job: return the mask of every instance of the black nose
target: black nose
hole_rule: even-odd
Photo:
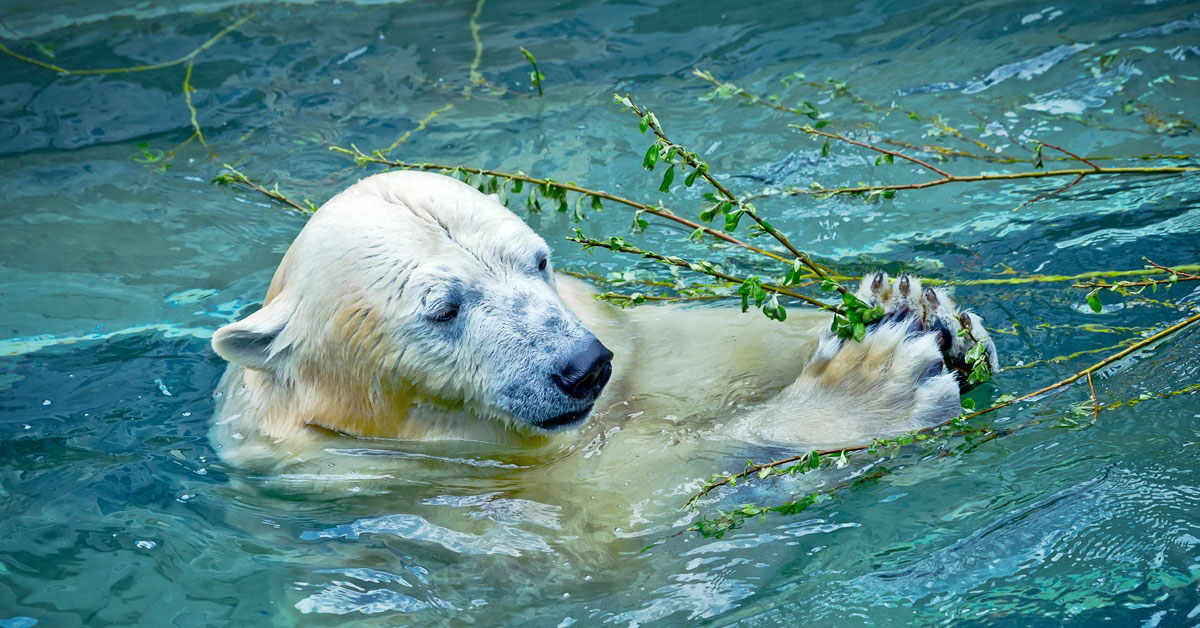
[[[612,371],[611,360],[614,354],[594,338],[587,347],[570,358],[558,373],[551,377],[564,393],[574,398],[596,397],[610,379]]]

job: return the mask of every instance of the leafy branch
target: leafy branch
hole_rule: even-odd
[[[784,234],[760,217],[752,204],[739,198],[710,174],[708,164],[681,145],[675,143],[666,136],[656,116],[650,111],[635,104],[629,95],[624,96],[614,95],[614,101],[632,111],[639,119],[639,128],[643,134],[649,129],[657,138],[648,150],[643,160],[643,167],[652,171],[659,160],[670,162],[677,155],[686,166],[693,168],[685,183],[689,188],[698,176],[716,190],[721,198],[714,207],[701,214],[701,218],[711,220],[718,211],[726,216],[726,231],[735,230],[741,215],[749,216],[763,232],[769,234],[805,266],[811,270],[817,277],[831,281],[838,293],[847,294],[845,288],[830,278],[825,270],[813,262],[809,256],[795,247]],[[665,172],[660,191],[668,191],[674,175],[674,163]]]
[[[824,131],[809,125],[788,125],[809,135],[826,138],[821,154],[828,154],[829,139],[860,147],[880,153],[876,163],[894,163],[894,157],[901,157],[937,174],[939,178],[917,183],[880,185],[867,185],[827,188],[815,183],[806,188],[795,188],[758,194],[747,198],[754,199],[777,195],[814,195],[826,197],[841,195],[881,195],[889,199],[896,191],[924,189],[952,183],[964,183],[1064,177],[1073,177],[1074,181],[1063,188],[1034,200],[1040,200],[1063,191],[1088,176],[1149,175],[1177,175],[1200,171],[1200,167],[1186,166],[1126,167],[1104,167],[1081,157],[1075,157],[1088,163],[1089,168],[1027,171],[1011,173],[992,173],[976,175],[955,175],[905,153],[884,148],[878,145],[852,139],[841,134]],[[1034,160],[1035,169],[1041,166],[1041,160]],[[1039,143],[1038,147],[1051,145]]]
[[[638,217],[643,213],[678,223],[692,230],[693,237],[705,234],[718,239],[779,261],[787,262],[786,258],[770,251],[750,244],[725,233],[680,216],[661,206],[653,206],[603,191],[586,188],[572,183],[557,182],[551,179],[534,177],[520,172],[506,172],[459,165],[410,162],[389,159],[378,150],[368,154],[352,144],[350,149],[334,146],[331,150],[352,156],[360,167],[373,162],[390,168],[432,171],[478,175],[514,184],[513,193],[520,193],[524,187],[520,184],[527,183],[535,185],[536,189],[559,203],[559,207],[564,211],[567,207],[565,198],[559,192],[572,192],[580,195],[578,201],[590,198],[592,210],[601,211],[602,201],[606,200],[634,208]],[[499,183],[484,184],[484,191],[496,192],[500,189]],[[645,228],[645,224],[638,223],[638,228]]]
[[[1087,301],[1091,309],[1097,313],[1102,312],[1102,305],[1098,294],[1104,289],[1124,296],[1140,294],[1149,287],[1156,292],[1158,285],[1164,285],[1168,288],[1181,281],[1200,281],[1200,275],[1192,274],[1179,269],[1163,266],[1143,257],[1149,265],[1153,272],[1167,273],[1167,277],[1163,279],[1152,279],[1137,281],[1118,281],[1111,284],[1101,281],[1093,281],[1077,283],[1072,287],[1091,289],[1087,296]]]
[[[215,177],[211,182],[221,185],[241,185],[256,191],[274,200],[289,206],[305,214],[312,214],[318,209],[310,200],[304,198],[304,205],[292,200],[283,194],[276,183],[269,189],[254,182],[242,173],[229,164],[222,164],[226,171]]]
[[[845,311],[838,307],[777,285],[763,283],[756,277],[743,280],[722,271],[708,261],[690,262],[677,256],[666,256],[629,245],[622,237],[611,236],[607,242],[584,236],[581,230],[576,229],[576,235],[566,239],[582,245],[585,251],[594,248],[601,248],[642,257],[728,281],[742,283],[739,293],[743,298],[743,311],[745,311],[749,299],[754,299],[759,307],[768,299],[764,293],[769,292],[794,298],[819,308],[845,316]],[[773,302],[772,308],[779,308],[777,302]]]
[[[530,76],[531,83],[537,90],[539,96],[543,96],[542,81],[544,80],[544,76],[539,70],[534,56],[527,50],[523,47],[519,47],[522,53],[532,66],[532,70]]]
[[[117,68],[87,69],[70,69],[20,54],[0,43],[0,53],[6,54],[26,63],[65,75],[101,75],[131,73],[155,70],[174,66],[192,61],[195,57],[256,16],[259,12],[255,11],[235,21],[186,54],[178,58],[160,63]]]

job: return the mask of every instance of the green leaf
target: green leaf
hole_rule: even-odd
[[[1100,313],[1102,310],[1102,305],[1098,294],[1099,290],[1097,289],[1090,292],[1087,296],[1087,301],[1091,309],[1096,313]]]
[[[697,227],[691,234],[689,237],[689,240],[702,241],[704,231],[704,227]]]
[[[650,127],[650,122],[648,117],[644,116],[639,119],[639,129],[641,134],[645,134]]]
[[[691,187],[694,183],[696,179],[699,174],[700,170],[699,168],[694,168],[685,179],[685,187]]]
[[[858,322],[853,325],[853,333],[852,338],[857,342],[861,342],[865,337],[866,327],[862,322]]]
[[[736,231],[743,212],[740,208],[739,210],[732,211],[726,214],[724,229],[730,232]]]
[[[821,156],[824,157],[828,156],[830,151],[830,147],[828,139],[826,139],[821,149]]]
[[[1034,161],[1033,165],[1035,169],[1040,169],[1044,167],[1043,161],[1042,154],[1043,145],[1039,143],[1035,148],[1034,155]]]
[[[815,120],[819,117],[821,113],[819,109],[813,105],[808,101],[802,101],[798,108],[799,112]]]
[[[513,181],[513,188],[512,190],[514,194],[522,192],[523,186],[523,181],[518,179]]]
[[[653,171],[659,159],[659,148],[657,143],[651,145],[645,154],[642,164],[643,168],[649,171]]]
[[[675,170],[675,166],[673,163],[664,174],[662,181],[659,187],[659,191],[663,193],[670,193],[670,186],[674,178]]]

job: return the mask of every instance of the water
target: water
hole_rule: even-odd
[[[405,479],[366,491],[304,497],[285,493],[218,461],[205,435],[222,363],[207,345],[212,331],[261,299],[276,262],[305,219],[255,193],[210,185],[224,161],[298,199],[321,201],[364,174],[328,146],[387,147],[411,130],[392,157],[521,170],[655,202],[658,179],[639,168],[647,140],[610,99],[619,90],[652,107],[673,137],[702,152],[725,181],[741,192],[769,186],[924,180],[928,175],[909,165],[871,166],[874,158],[836,145],[824,160],[819,145],[786,126],[807,120],[733,99],[702,100],[711,87],[691,75],[694,66],[794,106],[807,99],[852,133],[870,121],[879,135],[980,153],[974,144],[935,133],[928,119],[874,110],[780,78],[801,70],[809,81],[847,80],[857,96],[930,116],[1016,156],[1029,156],[1009,138],[1034,137],[1092,156],[1198,152],[1195,104],[1200,94],[1199,6],[1186,3],[880,3],[487,3],[472,23],[475,3],[268,5],[194,2],[181,9],[102,2],[9,2],[0,17],[1,43],[23,54],[70,68],[120,67],[169,61],[186,54],[239,17],[258,14],[193,58],[191,103],[215,161],[195,139],[183,88],[186,65],[106,76],[64,76],[0,55],[0,397],[0,626],[209,625],[796,625],[1195,625],[1200,622],[1200,486],[1195,453],[1200,405],[1194,392],[1158,398],[1197,382],[1199,331],[1188,331],[1095,377],[1101,402],[1150,398],[1101,415],[1095,426],[1077,431],[1050,427],[1089,396],[1082,384],[1065,391],[1047,411],[1052,420],[948,458],[909,452],[888,464],[894,473],[795,515],[752,518],[717,540],[686,531],[640,553],[693,520],[675,509],[719,461],[665,458],[658,478],[632,478],[627,499],[639,506],[602,556],[573,555],[557,527],[584,516],[556,505],[554,490],[592,490],[588,478],[571,478],[525,499],[518,469],[499,467]],[[1163,264],[1196,263],[1200,199],[1194,176],[1087,180],[1052,199],[1021,206],[1066,181],[945,186],[869,204],[853,199],[766,199],[759,210],[803,248],[854,271],[882,264],[955,279],[1141,267],[1143,255]],[[1085,366],[1122,340],[1182,319],[1200,307],[1194,283],[1123,299],[1105,294],[1103,314],[1090,314],[1081,292],[1059,284],[959,288],[958,297],[981,313],[994,331],[1004,365],[1036,364],[1004,373],[973,395],[981,402],[1038,388]],[[552,244],[559,267],[596,274],[657,267],[563,242],[577,225],[589,235],[625,234],[641,246],[722,261],[732,256],[662,224],[629,236],[630,213],[609,205],[578,224],[555,211],[521,215]],[[534,53],[546,78],[544,98],[532,97],[520,45]],[[941,164],[958,174],[1027,168],[958,158]],[[1046,400],[995,414],[1001,425],[1020,425],[1042,410]],[[776,485],[727,499],[786,500],[796,488]],[[695,216],[699,187],[670,196],[670,206]],[[473,70],[517,96],[468,87]],[[444,456],[438,448],[412,448],[407,456]],[[755,261],[738,272],[769,272]]]

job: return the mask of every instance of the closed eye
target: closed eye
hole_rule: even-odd
[[[459,312],[459,307],[457,304],[445,305],[433,315],[429,317],[433,322],[444,323],[451,321],[457,317]]]

